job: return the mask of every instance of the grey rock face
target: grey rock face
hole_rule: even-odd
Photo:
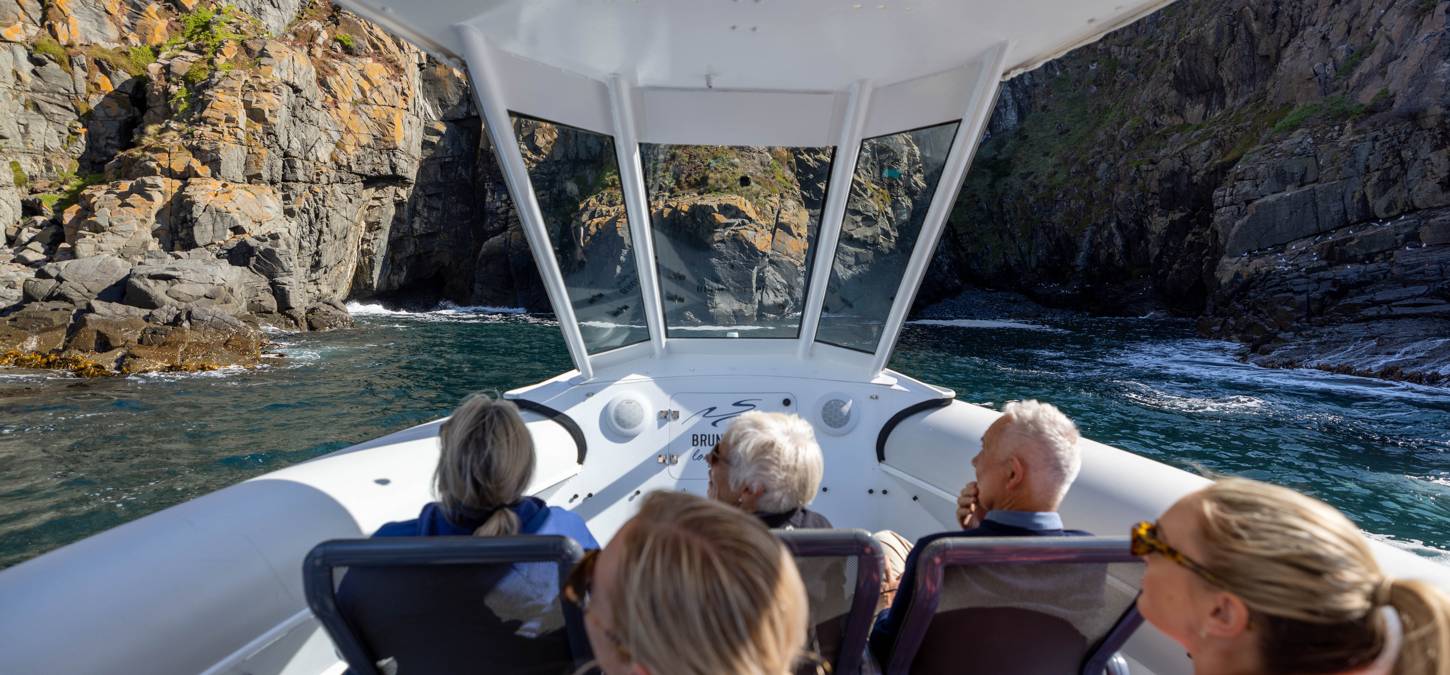
[[[1446,3],[1311,0],[1291,5],[1227,0],[1182,2],[1007,84],[951,220],[936,269],[929,274],[920,298],[927,302],[955,290],[942,278],[1023,291],[1040,301],[1102,311],[1142,313],[1145,304],[1162,304],[1182,314],[1201,316],[1204,333],[1246,341],[1262,364],[1310,366],[1408,378],[1441,377],[1443,358],[1427,347],[1418,366],[1412,357],[1385,366],[1359,344],[1411,344],[1391,338],[1392,321],[1415,319],[1403,332],[1450,331],[1444,316],[1439,299],[1450,267],[1450,248],[1439,237],[1441,210],[1450,205],[1450,68]]]
[[[257,19],[272,35],[280,35],[288,25],[297,15],[303,4],[302,0],[238,0],[232,4],[247,15]]]
[[[271,186],[228,183],[208,178],[196,178],[188,180],[169,207],[167,218],[172,239],[171,247],[176,250],[185,250],[223,243],[234,237],[265,234],[287,229],[280,200]]]
[[[200,260],[179,260],[156,264],[144,263],[136,266],[127,279],[124,294],[125,304],[150,310],[173,305],[187,308],[204,307],[231,313],[245,313],[250,289],[267,286],[247,268],[230,265],[224,260]]]
[[[41,270],[38,277],[27,282],[25,288],[27,299],[34,301],[62,301],[77,305],[83,305],[94,299],[113,302],[121,300],[124,293],[124,281],[131,271],[131,265],[123,260],[109,255],[100,255],[81,259],[50,263]]]

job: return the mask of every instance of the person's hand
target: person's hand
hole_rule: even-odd
[[[978,501],[978,487],[975,480],[966,484],[958,496],[956,517],[964,529],[972,529],[979,526],[986,512]]]

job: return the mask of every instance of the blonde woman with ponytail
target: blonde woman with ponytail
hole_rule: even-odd
[[[1425,582],[1390,578],[1380,568],[1360,530],[1335,508],[1289,489],[1240,478],[1228,478],[1179,500],[1155,523],[1141,523],[1133,529],[1134,552],[1145,557],[1147,564],[1138,605],[1145,619],[1184,646],[1192,658],[1196,675],[1261,674],[1450,675],[1450,596]]]
[[[563,508],[547,506],[542,500],[524,494],[532,478],[535,456],[532,439],[514,403],[480,394],[469,396],[440,427],[440,458],[435,474],[435,489],[439,500],[425,505],[417,519],[384,524],[373,536],[496,536],[520,534],[559,534],[573,537],[585,549],[599,548],[582,519]]]
[[[585,626],[597,663],[606,675],[788,675],[801,654],[806,635],[809,611],[804,586],[790,554],[757,518],[731,506],[683,493],[659,491],[646,495],[639,511],[596,556],[587,553],[572,575],[564,593],[585,612]]]

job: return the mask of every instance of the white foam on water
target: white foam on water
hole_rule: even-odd
[[[647,327],[643,325],[614,323],[602,321],[587,320],[579,322],[581,326],[596,328],[610,329],[615,328],[637,328],[642,329]]]
[[[17,381],[21,382],[30,381],[43,381],[49,379],[53,379],[53,376],[40,372],[7,372],[11,367],[0,368],[0,381]]]
[[[1102,363],[1115,366],[1117,370],[1150,371],[1150,375],[1141,376],[1157,379],[1167,376],[1185,377],[1204,381],[1220,387],[1247,387],[1259,390],[1269,387],[1297,393],[1313,392],[1370,398],[1389,398],[1433,402],[1450,402],[1450,388],[1328,372],[1310,368],[1283,369],[1262,367],[1239,360],[1240,344],[1216,340],[1187,339],[1169,342],[1135,345],[1103,358]]]
[[[1234,395],[1219,397],[1182,396],[1169,393],[1140,382],[1129,381],[1120,383],[1124,385],[1123,397],[1146,407],[1177,412],[1194,413],[1259,413],[1268,407],[1268,402],[1254,396]]]
[[[460,306],[446,300],[441,302],[437,308],[428,313],[447,315],[472,314],[527,314],[527,309],[520,307],[511,307],[482,305]]]
[[[1450,551],[1425,544],[1424,542],[1416,539],[1402,539],[1387,535],[1361,530],[1363,534],[1369,538],[1417,555],[1445,564],[1450,564]]]
[[[149,380],[171,381],[210,378],[219,379],[247,373],[259,369],[266,368],[265,364],[252,368],[248,368],[236,365],[223,367],[208,371],[186,372],[151,372],[135,374],[134,377],[144,381]]]
[[[690,325],[686,326],[676,325],[669,326],[671,331],[694,331],[698,332],[711,331],[748,331],[761,330],[775,327],[771,326],[751,325],[726,326],[720,325],[711,325],[704,324],[700,325]]]
[[[1054,333],[1066,333],[1071,332],[1064,329],[1026,322],[1013,320],[951,319],[922,319],[909,321],[906,323],[917,325],[983,329],[1024,330]]]
[[[424,318],[435,317],[458,317],[478,315],[518,315],[527,313],[526,308],[482,305],[461,306],[444,300],[433,309],[421,311],[411,311],[390,309],[379,303],[348,302],[345,306],[349,313],[355,316],[391,316]]]

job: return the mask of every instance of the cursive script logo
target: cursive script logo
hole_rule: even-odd
[[[699,416],[699,422],[708,422],[712,428],[717,428],[724,422],[756,409],[756,404],[763,399],[757,398],[739,400],[732,403],[733,409],[721,410],[719,406],[709,406],[689,416],[685,421],[687,423]]]

